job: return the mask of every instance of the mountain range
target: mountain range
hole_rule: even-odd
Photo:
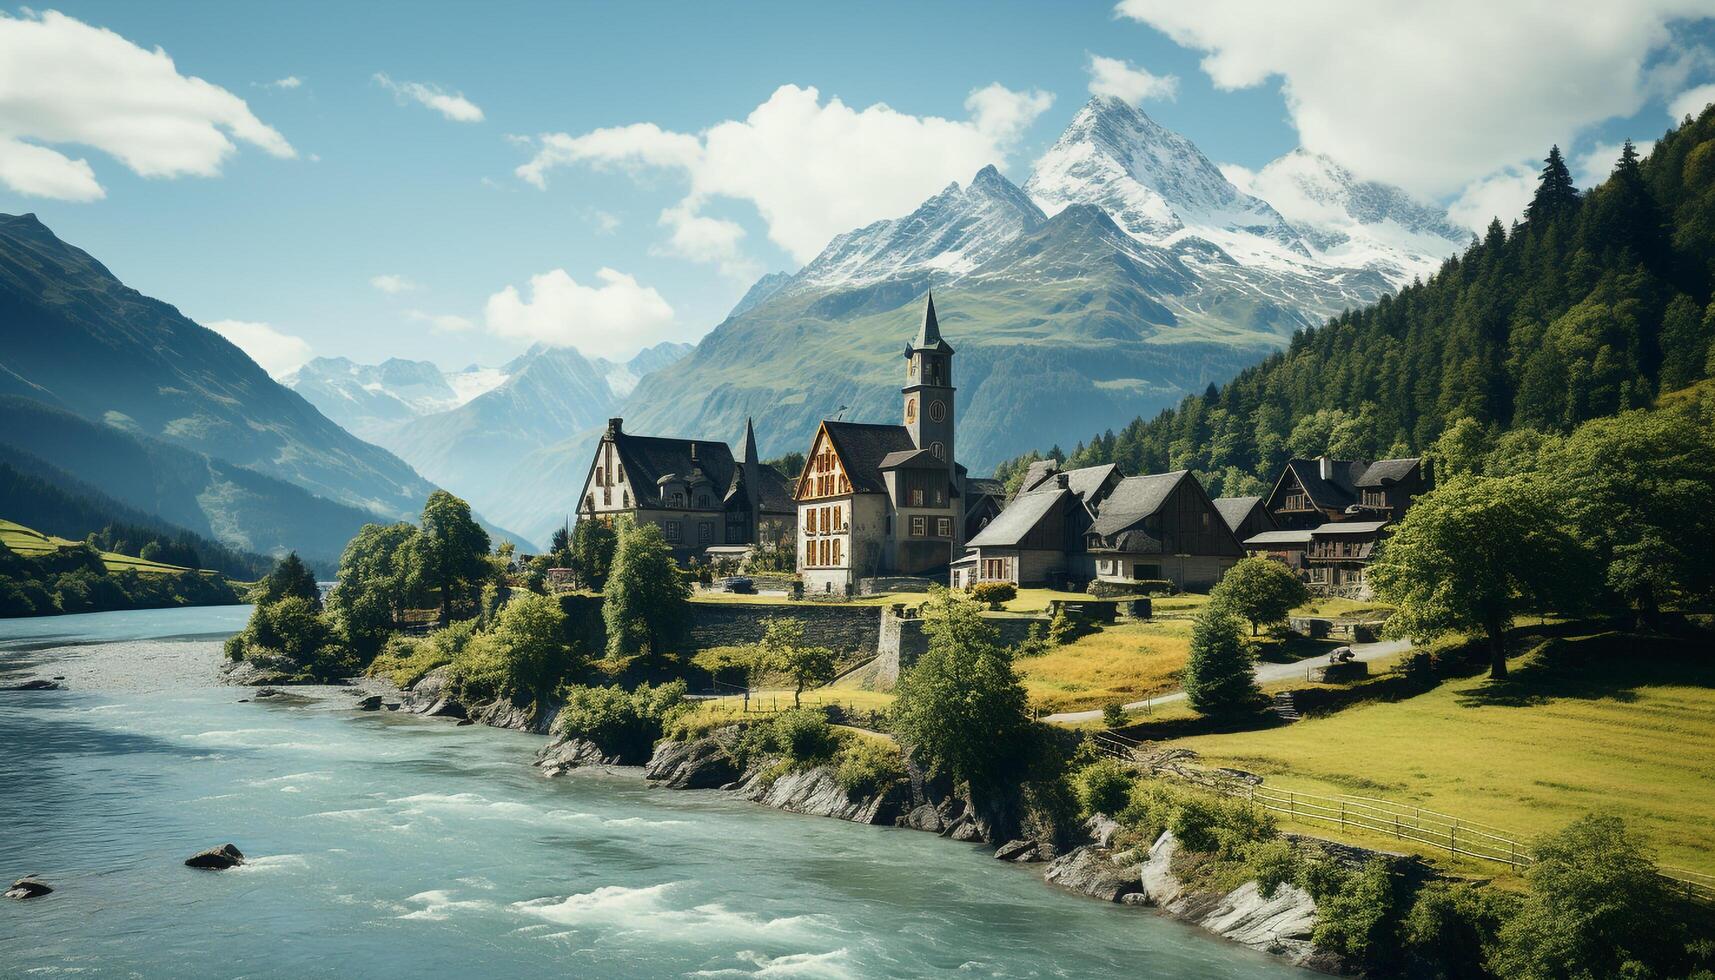
[[[363,521],[415,519],[434,486],[396,456],[346,431],[297,394],[277,383],[235,345],[163,303],[126,286],[94,258],[58,238],[33,215],[0,215],[0,456],[9,447],[38,456],[124,503],[237,548],[271,554],[295,547],[327,567]],[[524,540],[491,525],[492,534]]]

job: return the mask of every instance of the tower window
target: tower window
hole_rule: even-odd
[[[907,397],[905,404],[905,422],[909,424],[916,421],[916,399],[913,397]]]
[[[928,409],[928,414],[931,420],[938,423],[944,421],[946,416],[946,408],[944,402],[937,399],[930,403]]]
[[[944,460],[946,457],[945,447],[943,443],[937,441],[931,443],[930,448],[931,453],[938,459]]]

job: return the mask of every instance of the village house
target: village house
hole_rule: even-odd
[[[1261,496],[1215,498],[1214,503],[1229,528],[1237,539],[1242,542],[1255,535],[1280,529],[1273,516],[1267,509]]]
[[[1367,566],[1386,528],[1403,517],[1415,499],[1433,485],[1421,457],[1375,461],[1324,458],[1289,460],[1266,500],[1265,508],[1278,527],[1242,537],[1246,553],[1279,559],[1301,575],[1314,591],[1360,598],[1368,595]]]
[[[1016,495],[987,525],[969,539],[965,556],[953,564],[950,584],[962,588],[979,581],[1006,581],[1018,585],[1063,584],[1070,581],[1086,581],[1095,575],[1083,538],[1093,518],[1094,510],[1120,480],[1118,469],[1112,464],[1062,471],[1053,459],[1031,463]]]
[[[929,297],[917,337],[905,346],[906,382],[903,388],[903,425],[824,420],[817,429],[794,495],[798,509],[798,568],[807,592],[852,594],[863,579],[882,576],[940,576],[962,550],[966,534],[965,472],[955,461],[954,390],[951,371],[953,348],[941,337],[933,297]]]
[[[677,561],[705,558],[710,548],[725,551],[731,546],[791,547],[798,515],[786,477],[759,462],[754,429],[748,418],[737,455],[721,441],[640,436],[625,432],[621,418],[612,418],[598,445],[577,507],[578,519],[612,519],[625,514],[638,521],[658,524]]]

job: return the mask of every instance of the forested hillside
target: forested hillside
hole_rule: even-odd
[[[1537,192],[1522,220],[1507,228],[1497,221],[1461,255],[1449,259],[1428,281],[1295,336],[1287,350],[1160,415],[1097,436],[1069,454],[1073,465],[1116,462],[1135,474],[1187,468],[1197,471],[1214,495],[1254,492],[1274,476],[1287,456],[1386,457],[1422,452],[1461,418],[1488,440],[1511,430],[1567,432],[1580,422],[1649,404],[1656,395],[1707,377],[1715,322],[1715,109],[1667,133],[1643,159],[1627,144],[1609,179],[1589,192],[1578,191],[1557,148],[1549,154]],[[1002,465],[1001,478],[1017,474],[1034,454]]]

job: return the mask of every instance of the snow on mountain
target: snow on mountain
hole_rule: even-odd
[[[1417,201],[1399,187],[1360,179],[1329,157],[1297,148],[1253,173],[1231,166],[1223,171],[1246,191],[1270,201],[1308,243],[1315,258],[1330,265],[1376,269],[1396,285],[1404,285],[1414,277],[1434,271],[1443,258],[1469,242],[1471,232],[1451,221],[1446,211]]]
[[[1242,262],[1310,260],[1310,249],[1282,215],[1267,202],[1240,190],[1188,139],[1164,127],[1127,102],[1110,96],[1096,96],[1086,103],[1050,150],[1039,160],[1023,191],[1046,213],[1053,214],[1074,203],[1101,206],[1129,235],[1152,244],[1169,245],[1183,237],[1198,237],[1216,244]]]

